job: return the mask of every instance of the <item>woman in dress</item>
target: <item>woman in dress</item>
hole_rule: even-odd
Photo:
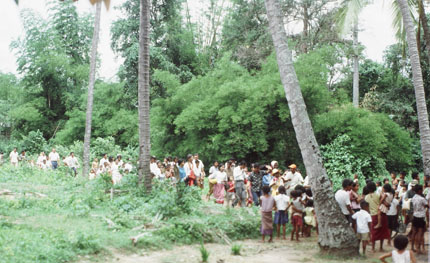
[[[216,199],[216,203],[220,204],[224,204],[225,190],[225,185],[227,182],[227,175],[225,171],[225,167],[224,166],[220,166],[219,171],[216,171],[214,174],[217,182],[214,187],[214,195]]]
[[[372,250],[375,251],[375,242],[379,240],[380,242],[380,251],[383,251],[383,243],[384,239],[390,239],[390,232],[388,226],[388,220],[386,214],[381,214],[381,227],[375,228],[378,223],[378,213],[380,205],[380,195],[376,192],[377,188],[375,182],[369,182],[366,187],[368,192],[364,200],[369,203],[370,214],[372,218],[371,229],[371,234]]]

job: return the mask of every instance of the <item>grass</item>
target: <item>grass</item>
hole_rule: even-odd
[[[202,263],[207,263],[209,258],[210,253],[209,253],[207,249],[205,248],[203,243],[201,243],[200,252],[202,260]]]
[[[233,255],[237,255],[236,256],[241,254],[241,250],[242,246],[238,244],[234,244],[231,248],[231,252]]]
[[[137,249],[151,249],[164,248],[178,244],[197,244],[201,242],[224,242],[232,240],[257,237],[259,224],[258,209],[227,209],[211,203],[201,202],[202,191],[196,188],[175,188],[168,185],[155,185],[152,195],[144,195],[143,190],[136,187],[136,175],[125,176],[122,184],[114,188],[122,194],[116,194],[112,202],[106,190],[110,189],[109,178],[102,177],[92,181],[80,177],[72,178],[63,170],[43,172],[37,169],[21,168],[15,169],[4,165],[0,169],[0,191],[6,189],[11,191],[12,195],[0,195],[0,262],[47,262],[61,262],[77,260],[81,256],[89,255],[93,257],[109,254],[112,249],[131,252]],[[130,237],[142,234],[146,234],[133,246]]]

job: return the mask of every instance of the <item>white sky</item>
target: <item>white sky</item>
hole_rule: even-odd
[[[396,42],[394,36],[394,32],[391,25],[392,18],[390,4],[383,5],[383,2],[390,2],[388,1],[374,1],[378,3],[370,5],[363,10],[359,18],[361,31],[359,35],[359,40],[366,48],[365,53],[367,57],[377,61],[382,61],[383,52],[386,47]],[[9,72],[16,73],[16,59],[13,52],[9,48],[11,42],[23,34],[23,31],[20,19],[20,9],[29,8],[34,10],[44,17],[46,17],[46,10],[45,3],[49,0],[21,0],[18,8],[13,0],[0,0],[0,71],[5,73]],[[114,77],[121,63],[121,59],[117,59],[110,47],[110,27],[112,22],[122,14],[113,8],[120,5],[126,0],[112,0],[109,12],[103,7],[102,11],[101,32],[100,42],[98,51],[101,59],[101,65],[98,75],[107,80],[116,78]],[[88,0],[81,0],[76,3],[79,12],[94,12],[94,8],[90,5]],[[188,0],[192,14],[198,14],[201,9],[201,0]]]

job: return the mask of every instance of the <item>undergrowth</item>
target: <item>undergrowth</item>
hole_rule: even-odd
[[[131,250],[136,249],[129,238],[140,235],[136,245],[138,249],[153,249],[180,244],[190,244],[204,242],[229,242],[233,240],[258,237],[258,229],[260,220],[257,208],[243,209],[230,209],[201,201],[202,191],[196,187],[191,188],[180,185],[176,187],[166,183],[155,183],[151,194],[145,196],[143,188],[137,187],[137,177],[133,174],[127,175],[119,186],[112,186],[106,175],[92,181],[80,177],[74,178],[67,175],[67,170],[48,171],[44,172],[24,167],[15,169],[4,165],[0,169],[0,190],[10,190],[9,194],[0,196],[0,258],[0,262],[62,262],[75,260],[81,255],[93,255],[103,252],[108,252],[112,248]],[[113,187],[116,192],[112,201],[109,189]]]

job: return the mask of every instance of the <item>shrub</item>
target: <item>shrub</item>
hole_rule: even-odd
[[[376,172],[381,173],[381,168],[390,170],[399,171],[411,168],[412,160],[412,141],[408,133],[397,124],[384,115],[373,113],[364,109],[358,109],[350,105],[333,109],[327,113],[317,116],[314,126],[318,142],[322,145],[327,145],[331,143],[338,137],[347,134],[350,140],[348,143],[352,145],[349,150],[353,157],[364,161],[369,160],[370,164],[368,169],[363,170],[363,174],[367,176],[374,176]]]
[[[231,253],[234,255],[240,255],[242,246],[238,244],[234,244],[231,248]]]
[[[22,144],[23,150],[25,150],[30,153],[35,154],[33,153],[38,153],[42,151],[46,151],[48,148],[47,142],[43,136],[42,132],[39,130],[35,131],[30,131],[27,136],[23,136]]]
[[[203,263],[207,263],[208,261],[209,256],[210,254],[206,248],[205,248],[203,243],[201,243],[200,251],[202,259],[202,261]]]

